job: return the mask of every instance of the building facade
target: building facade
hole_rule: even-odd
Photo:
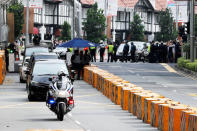
[[[11,0],[1,0],[0,3],[0,48],[4,48],[5,47],[7,42],[8,42],[8,32],[9,28],[7,22],[7,9],[11,3],[13,1]]]
[[[44,35],[49,33],[55,37],[59,37],[61,33],[61,28],[65,21],[66,22],[71,25],[71,34],[72,38],[76,37],[80,37],[81,33],[81,13],[80,15],[81,9],[81,5],[79,1],[77,0],[43,0],[43,3],[42,8],[34,8],[34,28],[38,30],[41,35],[41,38],[44,39]]]

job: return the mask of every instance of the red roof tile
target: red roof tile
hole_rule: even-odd
[[[165,10],[167,7],[167,0],[156,0],[155,5],[155,10],[159,10],[159,11],[163,9]]]
[[[81,3],[84,4],[89,5],[93,5],[95,3],[94,0],[81,0]]]
[[[133,8],[136,4],[138,1],[139,0],[118,0],[118,7],[126,7]]]

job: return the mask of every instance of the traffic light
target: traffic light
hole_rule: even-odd
[[[180,26],[179,29],[179,36],[182,37],[185,33],[185,28],[182,26]]]
[[[187,30],[187,34],[190,34],[190,22],[188,22],[184,25],[188,25],[186,26]]]

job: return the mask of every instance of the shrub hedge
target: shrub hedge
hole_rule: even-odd
[[[184,68],[197,72],[197,60],[194,61],[196,62],[190,62],[190,60],[183,58],[179,58],[178,61],[178,66]]]

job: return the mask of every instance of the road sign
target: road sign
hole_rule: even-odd
[[[29,0],[29,7],[38,8],[42,8],[43,6],[43,0]],[[24,6],[25,8],[27,4],[27,0],[22,0],[22,2]]]

